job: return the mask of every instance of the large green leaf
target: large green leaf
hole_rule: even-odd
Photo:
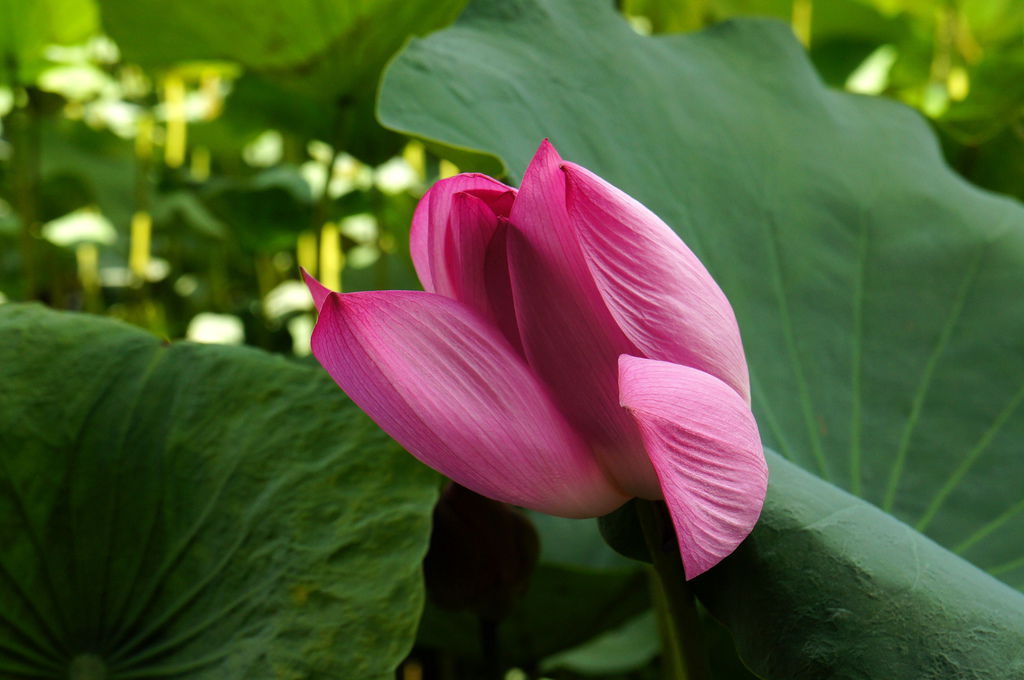
[[[694,582],[699,597],[731,630],[741,654],[756,672],[770,678],[868,678],[934,680],[957,678],[1024,678],[1024,597],[875,507],[823,481],[770,452],[771,484],[762,517],[750,538],[724,562]]]
[[[384,75],[379,116],[391,128],[501,157],[514,177],[520,176],[541,137],[549,136],[565,157],[589,167],[643,201],[672,225],[701,257],[732,300],[740,322],[751,368],[756,410],[766,444],[826,479],[880,506],[1015,587],[1024,586],[1024,500],[1024,462],[1019,447],[1024,428],[1024,308],[1012,303],[1024,288],[1024,211],[1018,203],[985,193],[960,180],[943,163],[933,136],[915,113],[892,102],[831,91],[823,86],[786,26],[768,21],[734,21],[697,34],[650,37],[638,36],[605,4],[532,0],[480,1],[471,5],[456,26],[409,45]],[[855,619],[846,630],[875,635],[880,620]],[[793,609],[820,605],[813,590],[803,590]],[[850,542],[843,550],[873,549]]]
[[[423,599],[419,564],[425,549],[437,478],[397,448],[341,394],[323,371],[247,349],[165,343],[141,331],[101,318],[47,311],[35,306],[3,305],[0,315],[0,528],[0,676],[87,680],[163,677],[214,678],[388,678],[410,646]]]

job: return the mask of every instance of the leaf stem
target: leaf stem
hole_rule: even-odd
[[[655,598],[663,635],[663,652],[667,680],[707,680],[711,678],[693,593],[687,583],[676,539],[666,506],[662,501],[637,500],[637,513],[657,576],[655,587]]]

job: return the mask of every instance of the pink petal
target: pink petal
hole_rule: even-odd
[[[445,231],[441,258],[434,265],[432,291],[465,303],[499,328],[517,351],[521,353],[521,345],[517,328],[507,265],[506,240],[507,219],[496,215],[491,205],[478,196],[479,192],[459,192],[452,196],[448,227]]]
[[[327,296],[312,338],[313,354],[351,399],[414,456],[466,487],[494,499],[568,517],[600,516],[621,504],[626,498],[612,487],[582,441],[555,408],[545,390],[497,330],[464,305],[443,296],[415,291],[383,291]]]
[[[491,314],[485,276],[485,266],[486,253],[497,228],[498,218],[483,200],[464,192],[452,195],[448,229],[443,232],[444,239],[439,245],[440,256],[433,269],[433,292],[461,301],[485,316]]]
[[[634,495],[656,499],[660,494],[657,479],[647,459],[636,426],[618,404],[617,356],[637,351],[619,329],[599,293],[584,260],[566,212],[564,175],[559,168],[562,161],[555,150],[545,139],[527,169],[509,219],[508,263],[518,325],[525,355],[531,367],[548,384],[560,409],[584,436],[606,469],[622,488]]]
[[[749,377],[739,331],[730,303],[701,262],[668,226],[640,203],[587,170],[572,163],[564,163],[562,167],[566,177],[568,213],[589,269],[604,301],[624,334],[646,357],[689,366],[714,375],[731,386],[749,403]]]
[[[324,286],[317,280],[309,274],[305,268],[300,268],[302,276],[313,298],[318,313],[323,305],[324,301],[333,291]]]
[[[675,525],[687,579],[697,576],[713,566],[733,551],[751,531],[759,516],[766,492],[768,472],[756,423],[748,405],[732,388],[713,376],[690,367],[623,355],[619,363],[622,405],[628,409],[639,424],[648,453],[660,480],[663,493]]]
[[[435,270],[444,268],[444,246],[449,225],[449,218],[453,204],[452,199],[455,194],[466,192],[474,194],[488,205],[499,216],[507,217],[515,190],[485,175],[474,173],[466,173],[442,180],[434,184],[421,199],[414,213],[410,233],[410,246],[412,258],[420,280],[426,290],[435,292]]]
[[[524,356],[517,318],[508,262],[508,239],[509,223],[506,218],[498,217],[497,226],[486,253],[484,264],[485,283],[492,318],[520,356]]]

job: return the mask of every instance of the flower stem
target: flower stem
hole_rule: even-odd
[[[487,680],[500,680],[503,674],[500,656],[500,649],[498,621],[484,617],[479,617],[479,625],[481,645],[484,662],[483,669]]]
[[[693,593],[687,584],[677,542],[664,502],[637,500],[637,513],[658,579],[655,588],[659,617],[663,634],[663,656],[666,667],[666,678],[673,680],[707,680],[711,678]]]

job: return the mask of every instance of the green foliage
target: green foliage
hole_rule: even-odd
[[[392,0],[361,0],[339,4],[322,0],[300,0],[287,5],[261,0],[248,0],[242,7],[236,0],[183,0],[170,4],[148,1],[100,0],[104,25],[130,60],[150,67],[170,67],[179,62],[220,59],[235,61],[256,71],[279,73],[288,70],[307,76],[317,68],[330,69],[335,77],[330,84],[334,96],[349,94],[356,87],[375,87],[375,78],[386,61],[411,34],[423,34],[455,19],[465,0],[448,0],[436,3],[411,3]]]
[[[502,661],[512,665],[530,665],[545,657],[586,642],[599,634],[623,624],[649,607],[647,575],[636,567],[626,566],[615,569],[596,570],[574,565],[547,563],[539,566],[523,599],[501,623],[499,630],[499,645]],[[476,662],[483,660],[478,618],[466,612],[447,612],[428,605],[422,620],[416,645],[426,649],[440,649],[455,653],[461,658]]]
[[[0,306],[0,374],[0,519],[0,673],[3,677],[100,678],[388,678],[411,644],[423,596],[419,564],[426,548],[430,510],[436,498],[437,478],[403,452],[353,406],[322,371],[246,349],[163,343],[145,332],[95,317],[46,311],[36,306]]]
[[[763,515],[750,538],[729,559],[694,582],[696,591],[706,605],[730,629],[745,661],[765,678],[913,678],[923,680],[958,678],[1016,678],[1024,676],[1024,597],[880,510],[827,484],[776,455],[770,453],[771,482]]]
[[[47,152],[40,157],[40,218],[43,222],[58,218],[78,208],[94,206],[113,221],[125,224],[130,220],[136,171],[130,141],[93,129],[79,121],[49,117],[40,126],[40,144]],[[69,186],[76,187],[70,192]]]
[[[1012,306],[1024,281],[1021,206],[975,191],[943,168],[936,143],[914,115],[881,101],[824,90],[822,84],[899,99],[926,115],[955,171],[979,185],[1024,198],[1024,4],[1010,0],[671,0],[474,2],[459,26],[412,46],[390,73],[380,113],[385,122],[421,141],[428,151],[377,124],[374,109],[379,74],[402,42],[450,23],[466,1],[306,0],[283,5],[258,0],[0,0],[0,299],[40,299],[55,307],[98,311],[179,338],[201,311],[225,314],[244,326],[245,343],[301,353],[312,321],[308,298],[275,295],[334,249],[345,253],[339,279],[345,291],[419,287],[408,257],[408,226],[417,194],[442,173],[435,153],[464,169],[519,176],[541,137],[643,200],[683,235],[730,295],[740,318],[756,384],[755,406],[766,442],[813,472],[889,511],[1018,589],[1024,588],[1024,471],[1015,445],[1024,435],[1024,316]],[[260,677],[275,658],[274,678],[334,673],[383,677],[407,648],[420,597],[415,575],[434,481],[359,416],[320,372],[241,350],[159,345],[150,336],[86,317],[0,307],[0,474],[0,504],[20,493],[33,504],[27,518],[0,511],[5,548],[0,575],[0,677],[15,677],[30,664],[66,678],[69,652],[90,651],[145,588],[153,591],[136,651],[167,667],[222,653],[189,677]],[[696,585],[752,664],[766,677],[1009,677],[1019,671],[1020,598],[882,513],[779,461],[773,461],[772,490],[761,525],[740,552]],[[590,523],[535,516],[545,551],[532,587],[499,632],[507,660],[552,677],[656,678],[644,569],[609,552]],[[416,651],[458,658],[478,677],[481,659],[478,620],[430,608]],[[805,44],[806,58],[781,25],[731,23],[694,35],[636,36],[610,11],[614,3],[641,33],[691,32],[736,16],[765,15],[788,22]],[[204,510],[209,518],[159,591],[155,564],[169,554],[182,527]],[[743,678],[725,632],[710,625],[716,678]],[[374,167],[404,150],[415,179],[389,191]],[[54,226],[69,217],[106,226],[58,240]],[[25,521],[48,551],[47,569],[34,570]],[[237,558],[205,584],[194,577],[230,549]],[[200,585],[206,589],[164,623],[158,615]],[[603,523],[635,540],[627,511]],[[280,570],[306,569],[316,582],[295,584]],[[254,583],[253,599],[229,610],[226,604]],[[268,135],[279,147],[264,158],[252,153]],[[188,130],[172,163],[172,127]],[[137,215],[152,217],[152,231],[132,229]],[[376,226],[348,230],[353,215]],[[88,659],[74,668],[80,680],[91,673]],[[200,629],[221,604],[224,619]]]
[[[588,675],[605,675],[628,672],[648,664],[660,652],[656,621],[653,611],[648,611],[614,630],[598,636],[588,643],[553,656],[546,660],[543,666],[545,670],[564,668]]]
[[[213,218],[219,223],[231,226],[232,240],[250,252],[276,252],[294,249],[298,233],[312,222],[314,198],[308,186],[294,166],[279,165],[245,179],[224,179],[207,184],[202,194]]]
[[[633,671],[647,664],[657,651],[658,639],[647,624],[631,625],[650,606],[649,576],[639,564],[615,554],[601,539],[594,521],[571,520],[529,512],[528,517],[540,538],[541,562],[531,576],[528,589],[516,598],[510,611],[496,621],[496,653],[504,664],[527,668],[594,669],[592,656],[608,653],[608,638],[612,647],[623,642],[619,628],[626,627],[626,639],[644,638],[636,652],[620,660],[617,667],[623,671]],[[481,632],[482,620],[472,612],[445,610],[432,601],[426,608],[419,630],[414,657],[448,656],[459,659],[459,677],[480,677],[486,674],[486,657]],[[433,599],[430,574],[428,566],[428,594]],[[468,579],[454,568],[452,577]],[[596,651],[586,644],[596,637]],[[601,673],[590,673],[606,677],[612,670]],[[481,548],[487,540],[476,540]]]
[[[0,0],[0,84],[32,82],[46,63],[45,50],[49,44],[71,44],[85,40],[96,31],[97,23],[97,11],[93,0]]]
[[[1024,554],[1018,538],[1024,526],[1020,487],[1024,471],[1016,444],[1024,434],[1024,418],[1017,407],[1024,398],[1024,312],[1008,303],[1024,286],[1024,212],[1019,204],[978,191],[948,171],[928,130],[916,115],[888,102],[826,90],[785,27],[762,21],[734,22],[698,34],[642,38],[611,12],[582,2],[475,2],[454,27],[410,44],[384,77],[380,114],[383,122],[399,130],[496,155],[519,177],[541,137],[550,137],[565,157],[592,169],[644,202],[681,233],[723,287],[737,311],[751,367],[755,404],[765,441],[792,460],[891,512],[1015,587],[1024,587]],[[843,632],[868,637],[877,621],[857,617]],[[864,585],[849,573],[839,587],[855,593]],[[872,549],[844,543],[844,551]]]
[[[940,3],[929,0],[831,0],[822,3],[809,0],[623,0],[623,11],[654,32],[692,31],[736,16],[761,15],[787,20],[807,45],[809,56],[826,82],[860,92],[888,95],[921,110],[933,120],[943,139],[948,157],[960,173],[979,185],[1024,198],[1024,176],[1014,162],[1024,141],[1024,90],[1024,47],[1019,39],[1024,28],[1024,4],[1010,0],[972,0]]]
[[[289,109],[302,111],[304,100],[319,110],[317,117],[327,133],[319,138],[366,159],[383,160],[398,148],[398,139],[389,137],[373,118],[373,102],[380,70],[410,35],[420,35],[453,21],[466,0],[444,0],[440,2],[408,2],[404,0],[364,0],[344,2],[305,0],[284,4],[268,0],[250,0],[241,4],[236,0],[178,0],[172,3],[131,0],[100,0],[104,28],[117,42],[127,59],[156,71],[172,69],[192,61],[223,60],[236,63],[283,88],[284,98],[270,99],[274,88],[261,87],[265,105],[244,114],[265,117],[283,109],[282,117],[295,117]]]
[[[257,2],[96,3],[84,0],[9,0],[0,6],[0,254],[0,299],[41,300],[55,307],[107,313],[171,337],[202,337],[191,326],[202,312],[212,312],[244,326],[244,341],[270,350],[307,353],[311,306],[292,301],[286,313],[269,314],[266,303],[279,286],[296,284],[299,264],[313,271],[336,249],[331,282],[356,289],[417,286],[405,244],[414,200],[427,179],[423,149],[380,127],[372,112],[380,68],[409,35],[426,32],[454,18],[464,0],[428,4],[385,1],[342,3],[308,2],[284,10]],[[83,215],[110,225],[114,236],[98,241],[52,241],[52,221]],[[358,240],[345,233],[321,240],[325,227],[364,213],[376,221],[376,229]],[[407,151],[406,180],[390,189],[378,166]],[[269,151],[253,152],[265,137],[277,141]],[[8,78],[11,65],[20,68],[18,78]],[[437,179],[436,158],[429,177]]]

